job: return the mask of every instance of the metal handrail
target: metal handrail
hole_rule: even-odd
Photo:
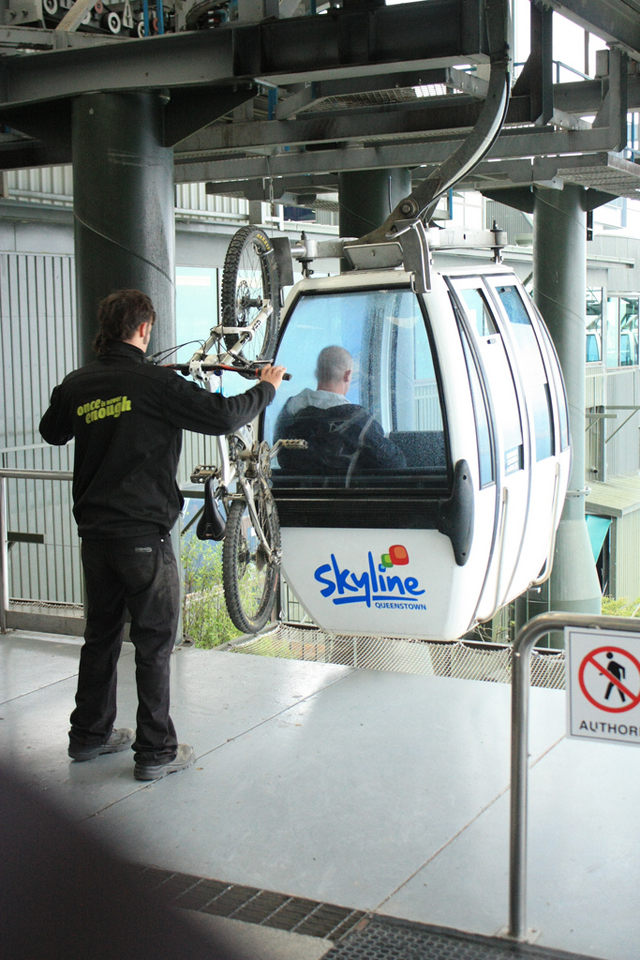
[[[54,471],[35,469],[0,468],[0,478],[7,479],[40,479],[63,480],[68,481],[73,479],[73,471]]]
[[[528,802],[528,744],[530,669],[531,653],[535,643],[548,633],[569,627],[606,630],[619,632],[640,633],[640,619],[582,614],[553,612],[538,615],[522,627],[514,641],[512,659],[511,761],[510,835],[509,888],[509,916],[507,936],[517,940],[526,939],[527,806]]]
[[[6,481],[10,479],[47,480],[73,481],[73,471],[10,468],[0,467],[0,634],[7,633],[7,614],[9,606],[9,574]],[[202,499],[204,495],[204,488],[199,487],[195,489],[180,489],[183,495],[196,499]],[[36,448],[47,444],[35,444],[23,447],[5,448],[3,452]]]

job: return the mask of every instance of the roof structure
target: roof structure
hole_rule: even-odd
[[[164,142],[175,149],[176,182],[209,182],[211,192],[312,205],[335,192],[340,172],[396,167],[411,168],[414,184],[427,177],[467,137],[479,117],[487,91],[488,61],[484,0],[424,0],[387,7],[373,0],[343,0],[342,5],[323,6],[294,0],[239,0],[240,19],[219,24],[222,0],[203,0],[180,7],[184,31],[140,39],[49,29],[42,25],[9,25],[15,14],[7,6],[0,34],[0,115],[7,131],[0,136],[0,169],[71,162],[71,102],[85,92],[166,91]],[[627,110],[640,109],[640,0],[554,0],[549,4],[531,6],[532,52],[514,84],[505,123],[488,156],[458,184],[461,189],[529,188],[533,183],[576,183],[609,195],[635,197],[640,187],[636,163],[619,155],[627,143]],[[569,83],[554,83],[551,40],[554,9],[609,45],[598,60],[598,76]]]

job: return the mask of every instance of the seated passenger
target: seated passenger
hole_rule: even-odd
[[[392,441],[385,437],[382,426],[361,406],[345,399],[352,380],[353,360],[348,351],[339,346],[327,346],[319,353],[316,368],[317,390],[307,388],[287,401],[277,419],[274,438],[305,439],[309,445],[306,450],[281,450],[278,455],[279,466],[287,473],[321,475],[325,476],[346,475],[348,481],[355,470],[392,469],[405,466],[405,457]]]

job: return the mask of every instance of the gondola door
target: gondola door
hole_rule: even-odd
[[[514,576],[514,591],[521,594],[539,573],[550,571],[555,532],[561,513],[567,485],[570,466],[570,454],[567,423],[566,400],[559,366],[555,352],[545,337],[544,325],[533,304],[514,276],[487,276],[485,280],[501,315],[501,322],[512,353],[526,399],[526,409],[531,439],[531,476],[529,505],[522,551]]]
[[[481,277],[450,278],[449,282],[464,319],[464,326],[470,335],[487,396],[496,446],[495,455],[497,494],[493,549],[478,614],[480,619],[490,615],[510,598],[510,589],[521,554],[529,505],[531,453],[527,419],[523,416],[524,400],[503,337],[497,313]]]

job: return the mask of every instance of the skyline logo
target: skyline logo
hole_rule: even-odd
[[[393,568],[407,566],[409,562],[408,552],[403,545],[395,544],[389,548],[388,553],[381,555],[380,563],[376,565],[371,550],[367,554],[367,568],[360,573],[356,573],[347,567],[341,568],[333,552],[330,556],[330,562],[319,565],[314,572],[314,578],[321,585],[320,594],[336,605],[363,603],[369,608],[373,606],[378,609],[427,610],[427,605],[418,601],[425,592],[416,577],[389,573]]]

